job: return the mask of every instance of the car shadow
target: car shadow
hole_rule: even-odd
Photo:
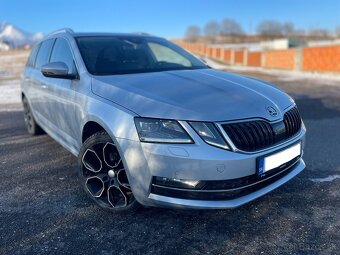
[[[303,120],[309,120],[326,119],[340,117],[340,110],[326,106],[322,98],[311,98],[305,97],[303,98],[297,98],[295,101],[297,105]]]

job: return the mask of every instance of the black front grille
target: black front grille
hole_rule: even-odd
[[[241,150],[250,152],[260,150],[271,146],[288,139],[294,136],[301,128],[301,118],[298,109],[295,107],[285,113],[283,121],[272,123],[264,120],[260,120],[236,123],[222,124],[223,129],[228,135],[236,147]]]
[[[293,108],[284,114],[284,121],[286,138],[290,138],[291,137],[298,132],[301,128],[301,118],[298,109],[295,107]]]

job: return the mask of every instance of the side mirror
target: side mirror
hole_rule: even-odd
[[[75,79],[77,75],[73,74],[69,74],[69,70],[67,65],[63,62],[52,62],[47,64],[46,64],[41,67],[41,71],[44,76],[52,78],[71,79]]]

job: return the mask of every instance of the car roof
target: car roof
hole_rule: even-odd
[[[117,37],[123,36],[121,37],[126,36],[143,37],[157,37],[146,33],[111,33],[99,32],[101,33],[95,32],[83,32],[79,33],[79,32],[77,33],[73,33],[72,36],[74,37],[78,37],[95,36],[119,36]]]
[[[61,28],[48,34],[44,39],[54,36],[58,34],[65,34],[69,35],[73,37],[79,37],[94,36],[92,37],[99,36],[109,36],[124,37],[128,36],[139,37],[154,37],[159,38],[161,37],[154,36],[147,33],[142,32],[130,33],[118,33],[98,32],[74,32],[72,29],[68,28]]]

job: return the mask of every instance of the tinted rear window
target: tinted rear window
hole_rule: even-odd
[[[28,59],[27,66],[32,67],[34,67],[34,65],[36,58],[38,52],[40,47],[40,44],[36,44],[38,45],[35,45],[32,49],[31,53]]]
[[[36,68],[40,69],[42,65],[44,65],[48,63],[49,61],[49,55],[54,42],[54,39],[50,39],[43,42],[42,43],[39,50],[36,61],[35,62],[35,68]]]
[[[182,70],[203,68],[207,68],[207,66],[189,53],[176,45],[164,39],[151,37],[123,36],[83,36],[76,39],[79,49],[88,71],[92,74],[97,75],[108,75],[163,71],[174,70]]]

